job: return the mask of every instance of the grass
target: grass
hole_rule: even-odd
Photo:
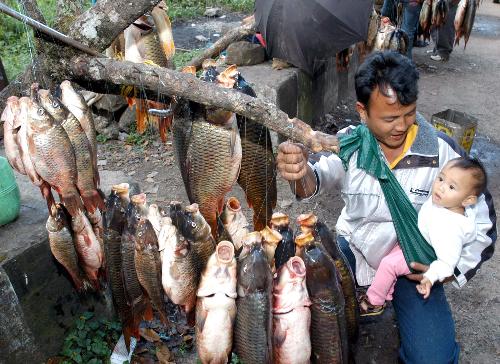
[[[0,58],[6,71],[8,80],[11,81],[21,73],[31,62],[34,50],[33,41],[33,33],[30,27],[26,26],[21,22],[10,17],[4,14],[0,13]],[[169,8],[169,16],[173,20],[187,19],[202,15],[207,7],[220,7],[229,11],[252,12],[254,5],[254,0],[165,0]],[[49,26],[55,26],[57,0],[38,0],[37,3]],[[183,65],[195,55],[195,52],[178,52],[174,61],[177,67]],[[6,5],[19,12],[24,13],[20,6],[20,0],[2,0]],[[90,6],[90,0],[76,0],[81,2],[86,7]]]

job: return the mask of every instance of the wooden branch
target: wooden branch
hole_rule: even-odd
[[[142,15],[149,11],[161,1],[159,0],[140,0],[128,1],[106,0],[100,0],[90,9],[77,18],[72,24],[70,33],[68,35],[90,47],[103,52],[121,32]]]
[[[73,59],[70,66],[73,72],[73,79],[82,81],[99,82],[106,81],[112,84],[121,85],[131,85],[156,91],[161,94],[188,99],[201,104],[213,106],[232,111],[238,114],[252,119],[292,140],[302,143],[315,153],[324,150],[336,152],[338,148],[338,141],[335,136],[312,130],[310,126],[297,118],[289,119],[286,113],[280,110],[272,103],[246,95],[233,89],[225,89],[210,83],[202,81],[190,74],[183,73],[165,68],[154,67],[142,64],[104,59],[90,58],[81,56]]]
[[[246,36],[255,33],[256,29],[255,21],[235,28],[230,30],[219,39],[210,47],[204,50],[202,54],[192,59],[186,66],[194,66],[198,69],[201,67],[202,63],[205,59],[212,58],[219,54],[223,51],[232,43],[240,40]]]

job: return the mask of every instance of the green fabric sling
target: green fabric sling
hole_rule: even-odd
[[[366,125],[362,124],[355,129],[352,134],[340,137],[340,151],[339,156],[343,164],[345,170],[347,170],[350,159],[354,152],[358,151],[357,162],[357,168],[364,170],[371,175],[378,178],[393,220],[398,239],[406,261],[409,267],[410,262],[418,262],[428,265],[433,261],[437,259],[433,248],[425,239],[420,232],[418,228],[418,215],[416,210],[396,178],[383,158],[382,153],[377,141]]]

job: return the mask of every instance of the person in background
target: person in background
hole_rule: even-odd
[[[427,51],[431,54],[430,58],[435,61],[442,62],[447,62],[453,49],[454,42],[455,36],[454,21],[458,6],[459,0],[449,0],[449,9],[445,23],[440,27],[431,29],[431,37],[434,43],[434,47],[431,51]]]
[[[412,59],[413,40],[414,40],[417,33],[417,28],[418,28],[420,12],[422,7],[422,0],[384,0],[384,3],[381,12],[382,17],[388,17],[392,23],[397,24],[397,8],[400,3],[403,8],[402,11],[402,19],[401,28],[407,35],[409,40],[411,40],[407,50],[407,57]]]

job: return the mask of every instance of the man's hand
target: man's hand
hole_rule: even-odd
[[[289,142],[282,142],[278,148],[278,154],[276,160],[277,164],[277,168],[283,178],[289,181],[297,181],[303,178],[308,173],[308,166],[307,162],[308,158],[308,154],[307,150],[303,145]]]
[[[423,295],[424,297],[422,298],[426,299],[429,297],[431,290],[432,286],[432,282],[428,279],[427,278],[423,278],[420,282],[421,283],[416,286],[417,291]]]

